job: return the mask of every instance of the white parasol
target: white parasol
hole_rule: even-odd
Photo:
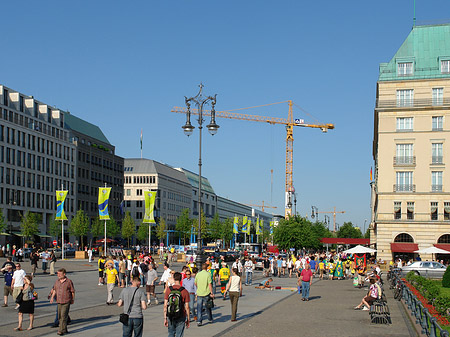
[[[343,253],[350,254],[358,254],[373,253],[377,251],[377,250],[366,247],[359,245],[358,245],[354,247],[343,252]]]

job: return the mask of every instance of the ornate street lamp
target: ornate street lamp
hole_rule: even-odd
[[[207,127],[211,135],[215,135],[219,128],[215,121],[215,113],[216,95],[212,96],[203,96],[202,89],[203,91],[203,84],[199,84],[200,90],[196,96],[188,98],[185,95],[185,103],[187,107],[186,116],[186,123],[183,127],[184,133],[188,136],[192,135],[195,127],[191,123],[190,119],[191,115],[191,104],[194,103],[197,107],[198,112],[199,144],[199,163],[198,161],[199,171],[198,196],[198,224],[197,247],[197,252],[196,263],[198,268],[201,268],[201,264],[205,262],[205,257],[203,254],[201,240],[201,214],[202,184],[201,180],[202,176],[201,171],[202,162],[201,158],[202,140],[202,131],[204,119],[203,116],[203,107],[208,104],[210,104],[211,108],[210,112],[211,120]]]

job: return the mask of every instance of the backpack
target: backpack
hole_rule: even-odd
[[[148,265],[146,263],[142,263],[141,262],[140,267],[143,273],[147,273],[149,269],[148,270]]]
[[[134,266],[132,269],[132,272],[131,273],[133,277],[139,277],[140,275],[139,271],[138,266]]]
[[[183,317],[183,309],[184,303],[181,292],[184,290],[184,287],[180,287],[179,289],[175,289],[171,286],[169,287],[170,291],[167,303],[167,317],[171,320],[178,319]]]

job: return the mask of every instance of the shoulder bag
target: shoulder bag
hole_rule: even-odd
[[[16,303],[19,304],[23,301],[23,291],[20,291],[20,292],[17,296],[15,300]]]
[[[135,294],[139,288],[137,288],[134,293],[131,300],[127,313],[127,314],[124,313],[120,314],[119,319],[120,322],[126,326],[128,326],[129,314],[130,314],[134,299],[135,295]]]

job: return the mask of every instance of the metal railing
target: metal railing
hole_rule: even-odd
[[[428,309],[424,307],[420,300],[414,295],[401,279],[400,274],[400,270],[394,269],[388,272],[388,279],[391,285],[390,288],[394,290],[394,299],[403,300],[408,309],[411,311],[411,316],[415,317],[415,323],[421,327],[421,333],[431,337],[438,337],[437,332],[439,332],[440,337],[450,337],[449,332],[445,330],[437,323],[437,319],[429,313]]]
[[[415,166],[416,164],[416,156],[394,156],[394,165],[397,166]]]
[[[443,185],[441,184],[437,185],[432,185],[432,192],[442,192],[443,190]]]
[[[402,185],[394,184],[393,187],[393,191],[396,192],[415,192],[416,190],[416,185],[414,184],[406,185]]]
[[[432,164],[443,164],[443,156],[432,156]]]
[[[432,99],[434,98],[421,99],[407,98],[409,99],[381,100],[377,100],[376,104],[376,108],[415,108],[436,107],[450,107],[450,98],[438,98]]]

